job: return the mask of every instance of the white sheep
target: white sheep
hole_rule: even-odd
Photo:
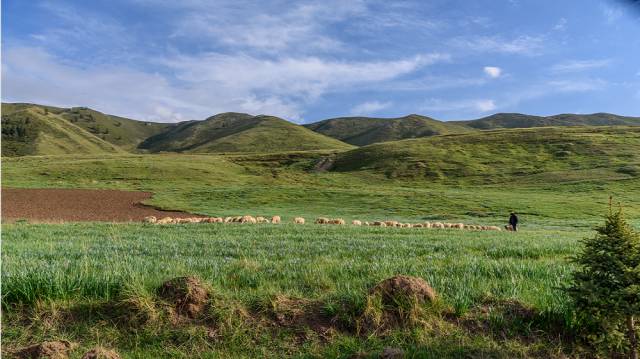
[[[294,221],[295,224],[305,224],[305,219],[301,217],[295,217],[293,221]]]

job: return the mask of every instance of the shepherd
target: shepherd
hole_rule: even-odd
[[[511,212],[509,220],[509,224],[510,224],[513,231],[517,231],[518,218],[515,212]]]

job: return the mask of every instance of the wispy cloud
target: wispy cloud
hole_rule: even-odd
[[[582,79],[580,80],[554,80],[547,83],[551,90],[561,92],[584,92],[588,91],[601,90],[607,85],[606,81],[599,79]]]
[[[357,105],[352,108],[350,112],[353,115],[368,115],[373,114],[379,111],[387,108],[391,106],[392,102],[386,102],[372,101],[370,102],[365,102]]]
[[[3,60],[3,95],[7,100],[22,101],[37,101],[50,104],[91,106],[111,111],[117,114],[149,119],[163,120],[200,119],[217,112],[234,111],[272,114],[295,120],[300,119],[305,105],[314,102],[325,93],[339,90],[345,87],[376,83],[393,79],[434,63],[440,61],[441,54],[427,54],[399,60],[363,62],[330,61],[315,57],[268,59],[210,53],[200,56],[178,56],[158,60],[156,66],[168,67],[172,76],[144,72],[124,67],[102,65],[82,68],[65,64],[41,49],[29,48],[7,48]],[[168,115],[167,109],[171,109],[170,118],[162,118]]]
[[[422,111],[452,112],[471,114],[485,113],[496,109],[497,105],[493,99],[478,99],[454,101],[448,101],[436,98],[432,98],[427,100],[421,108]]]
[[[181,5],[187,10],[186,14],[175,21],[173,37],[205,38],[216,43],[234,48],[269,52],[273,53],[286,50],[308,53],[318,51],[334,51],[340,49],[344,44],[326,31],[328,27],[348,17],[357,16],[366,12],[366,4],[361,1],[326,1],[321,4],[312,2],[301,2],[289,7],[271,7],[266,4],[251,6],[247,3],[222,1],[214,6],[209,2],[189,2]]]
[[[568,22],[566,18],[563,17],[558,20],[558,22],[554,25],[553,29],[556,31],[565,31],[567,28],[567,24]]]
[[[477,52],[500,53],[527,55],[539,55],[543,49],[544,38],[541,36],[533,36],[524,35],[509,40],[499,36],[481,36],[461,37],[455,38],[449,42],[453,46],[465,50]]]
[[[584,71],[592,69],[607,67],[612,63],[612,59],[601,59],[599,60],[580,60],[566,61],[555,65],[551,67],[552,71],[557,73],[576,72]]]
[[[493,66],[487,66],[483,69],[485,73],[485,74],[491,78],[499,78],[502,72],[501,68]]]
[[[619,7],[615,6],[604,5],[602,9],[603,14],[607,23],[612,24],[619,20],[623,15],[623,10]]]

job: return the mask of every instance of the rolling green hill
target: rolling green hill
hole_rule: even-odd
[[[608,180],[640,176],[640,127],[610,126],[606,127],[550,127],[530,129],[501,130],[464,134],[439,136],[375,144],[338,154],[332,170],[344,172],[367,171],[381,173],[390,178],[451,182],[482,183],[525,182],[553,183],[560,181],[595,179]]]
[[[171,152],[190,152],[199,153],[222,152],[275,152],[332,149],[349,149],[350,145],[312,131],[303,127],[272,116],[254,116],[238,113],[223,113],[211,117],[203,121],[193,121],[181,123],[167,131],[151,137],[144,141],[138,148],[156,152],[166,151]]]
[[[453,123],[477,129],[485,130],[503,128],[524,128],[537,127],[560,126],[611,126],[615,125],[640,126],[640,117],[628,117],[605,113],[588,114],[584,115],[578,114],[562,114],[544,117],[515,113],[499,113],[476,120],[466,121],[458,121]]]
[[[82,107],[67,109],[61,115],[69,121],[99,137],[128,151],[133,150],[148,137],[155,135],[166,130],[175,124],[139,121],[111,115],[107,115],[97,111]]]
[[[428,117],[413,114],[399,118],[380,118],[354,117],[334,118],[305,125],[305,127],[317,132],[357,146],[362,146],[374,143],[399,140],[410,138],[417,138],[443,134],[460,133],[469,132],[473,130],[458,124],[438,121]]]
[[[94,154],[123,153],[124,151],[110,143],[94,135],[66,120],[59,114],[53,112],[57,108],[32,106],[7,106],[3,105],[2,126],[2,156],[77,154]]]
[[[105,114],[85,107],[63,108],[25,103],[2,103],[2,115],[11,116],[16,112],[31,108],[37,109],[45,115],[51,114],[56,115],[87,131],[97,137],[121,148],[128,151],[134,150],[142,141],[151,136],[161,132],[174,125],[174,124],[139,121],[121,117]]]

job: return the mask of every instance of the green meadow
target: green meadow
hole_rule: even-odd
[[[3,302],[5,309],[3,344],[7,347],[19,347],[37,339],[66,338],[87,346],[101,344],[116,348],[125,357],[336,357],[347,358],[357,353],[376,353],[386,346],[400,346],[416,357],[456,357],[461,354],[503,358],[553,355],[577,350],[572,345],[540,334],[541,328],[558,328],[570,334],[571,316],[566,298],[560,287],[566,283],[571,267],[566,258],[575,252],[577,240],[587,233],[580,231],[537,230],[518,233],[312,225],[240,225],[206,224],[161,226],[134,224],[74,224],[52,225],[19,223],[5,226],[3,234]],[[425,315],[425,325],[408,328],[394,328],[380,335],[358,332],[358,321],[365,309],[368,290],[379,281],[397,274],[419,276],[428,281],[440,296],[448,318],[439,313]],[[121,303],[129,300],[142,301],[146,312],[162,311],[154,292],[166,279],[187,275],[198,276],[209,285],[215,299],[206,320],[194,324],[170,325],[159,319],[141,324],[123,323],[118,312],[104,308],[110,303]],[[303,298],[318,304],[325,315],[337,320],[335,332],[326,339],[305,328],[274,326],[269,319],[292,308],[278,306],[280,298]],[[521,322],[499,304],[512,302],[531,311],[532,315]],[[481,332],[470,331],[455,320],[477,321],[488,327]],[[207,328],[216,328],[220,337],[213,341],[207,335]],[[490,314],[477,314],[478,307],[494,309]],[[25,314],[32,319],[27,327],[24,323]]]
[[[283,225],[187,224],[160,226],[138,223],[86,223],[40,224],[22,220],[2,225],[3,353],[43,340],[64,339],[79,343],[84,350],[97,344],[116,349],[124,358],[255,358],[377,358],[385,347],[401,347],[408,357],[429,358],[589,357],[595,352],[578,338],[580,329],[564,291],[573,268],[570,259],[608,209],[609,195],[622,204],[632,223],[640,225],[639,140],[637,129],[591,128],[493,131],[481,134],[458,134],[376,144],[355,149],[260,153],[176,154],[101,154],[2,158],[4,188],[101,188],[152,191],[156,193],[147,205],[213,216],[283,216]],[[394,324],[368,291],[381,280],[400,274],[424,278],[437,293],[437,302],[408,308]],[[522,230],[517,233],[442,229],[324,226],[312,224],[316,217],[412,222],[437,221],[504,226],[511,210],[519,212]],[[181,276],[199,277],[210,295],[203,315],[195,319],[178,318],[158,290],[164,281]],[[306,225],[291,224],[294,216],[306,217]],[[83,350],[77,349],[70,357],[80,357]],[[328,170],[317,164],[332,163]]]

